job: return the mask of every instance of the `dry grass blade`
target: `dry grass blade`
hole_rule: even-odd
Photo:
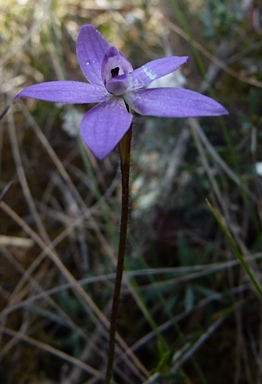
[[[218,67],[231,76],[235,78],[244,83],[249,84],[256,87],[262,88],[262,82],[259,81],[251,78],[249,78],[233,70],[227,65],[222,61],[212,54],[205,48],[194,39],[190,36],[178,26],[166,19],[165,18],[165,23],[169,28],[195,47],[198,50],[212,62]]]
[[[0,331],[5,334],[13,338],[17,341],[21,340],[49,353],[50,353],[55,356],[62,359],[71,364],[72,364],[97,377],[99,374],[99,372],[83,362],[78,359],[63,352],[45,343],[38,340],[36,340],[20,332],[18,332],[11,330],[11,329],[0,326]]]
[[[33,244],[32,240],[30,239],[19,237],[10,236],[6,236],[0,235],[0,246],[23,247],[27,248],[32,246]]]
[[[3,202],[0,203],[0,208],[14,220],[36,243],[50,258],[56,266],[62,275],[72,284],[72,288],[75,293],[80,301],[84,306],[95,323],[96,323],[97,319],[107,330],[109,327],[109,321],[96,305],[91,298],[78,283],[73,276],[67,269],[61,261],[53,251],[53,250],[46,246],[46,245],[41,239],[20,217],[7,205]],[[133,360],[128,362],[136,374],[140,375],[142,374],[147,375],[147,371],[141,363],[131,351],[130,358]],[[124,351],[129,350],[129,348],[122,338],[117,333],[116,339],[119,344]]]

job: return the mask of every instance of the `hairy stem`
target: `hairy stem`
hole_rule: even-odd
[[[118,256],[116,274],[113,298],[111,315],[108,356],[107,369],[106,373],[105,384],[109,384],[112,376],[113,370],[115,346],[115,338],[119,303],[124,265],[128,221],[129,201],[129,187],[130,165],[130,155],[132,131],[132,124],[131,127],[122,139],[119,145],[121,166],[122,184],[122,194],[121,215],[121,219],[119,239]]]

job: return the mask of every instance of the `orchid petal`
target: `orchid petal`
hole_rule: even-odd
[[[32,98],[46,101],[63,103],[68,104],[77,104],[94,103],[98,102],[105,101],[109,94],[104,87],[99,87],[101,86],[81,82],[73,81],[53,81],[49,82],[45,82],[33,85],[26,88],[21,91],[15,98],[26,97],[30,97]]]
[[[132,114],[128,113],[123,99],[114,98],[109,101],[104,102],[96,106],[85,114],[80,124],[80,130],[82,138],[86,144],[96,157],[102,159],[108,155],[115,147],[130,127],[132,119]]]
[[[147,63],[141,67],[133,71],[130,75],[130,89],[133,90],[145,87],[153,81],[174,71],[182,65],[188,61],[188,57],[182,57],[172,56],[169,57],[158,59]]]
[[[94,26],[90,25],[85,25],[81,27],[77,40],[76,47],[76,52],[79,64],[83,72],[90,83],[100,85],[102,86],[103,84],[101,76],[101,69],[102,63],[104,56],[110,47],[109,43],[105,39]]]
[[[110,93],[117,96],[122,95],[123,95],[128,88],[129,83],[128,79],[128,75],[122,75],[120,76],[114,77],[107,81],[106,88],[108,91]]]
[[[147,115],[165,117],[174,117],[178,118],[187,117],[215,116],[228,114],[228,111],[220,104],[208,97],[193,91],[177,88],[159,88],[155,89],[148,89],[129,92],[125,94],[125,100],[131,107],[135,111],[142,115]]]

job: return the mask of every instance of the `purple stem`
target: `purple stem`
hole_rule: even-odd
[[[131,142],[132,134],[132,123],[129,129],[119,144],[120,158],[122,181],[122,194],[121,217],[118,252],[118,257],[114,290],[111,314],[108,358],[106,375],[105,380],[105,384],[110,384],[113,371],[115,348],[115,338],[118,313],[119,302],[121,290],[123,270],[124,268],[124,262],[126,246],[127,229],[128,223],[129,201],[129,187],[130,165]]]

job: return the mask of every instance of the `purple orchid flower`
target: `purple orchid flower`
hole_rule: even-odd
[[[106,157],[115,147],[129,129],[133,118],[130,109],[142,115],[166,117],[192,117],[224,115],[228,113],[224,107],[212,99],[193,91],[177,88],[157,88],[145,89],[145,87],[153,81],[174,71],[188,61],[188,57],[181,57],[173,56],[154,60],[135,70],[125,56],[113,46],[109,44],[101,34],[91,25],[84,25],[80,30],[76,45],[76,53],[81,68],[89,83],[74,81],[58,81],[46,82],[30,86],[21,91],[15,98],[28,97],[53,102],[71,104],[99,103],[85,114],[80,124],[81,136],[85,143],[100,160]]]

